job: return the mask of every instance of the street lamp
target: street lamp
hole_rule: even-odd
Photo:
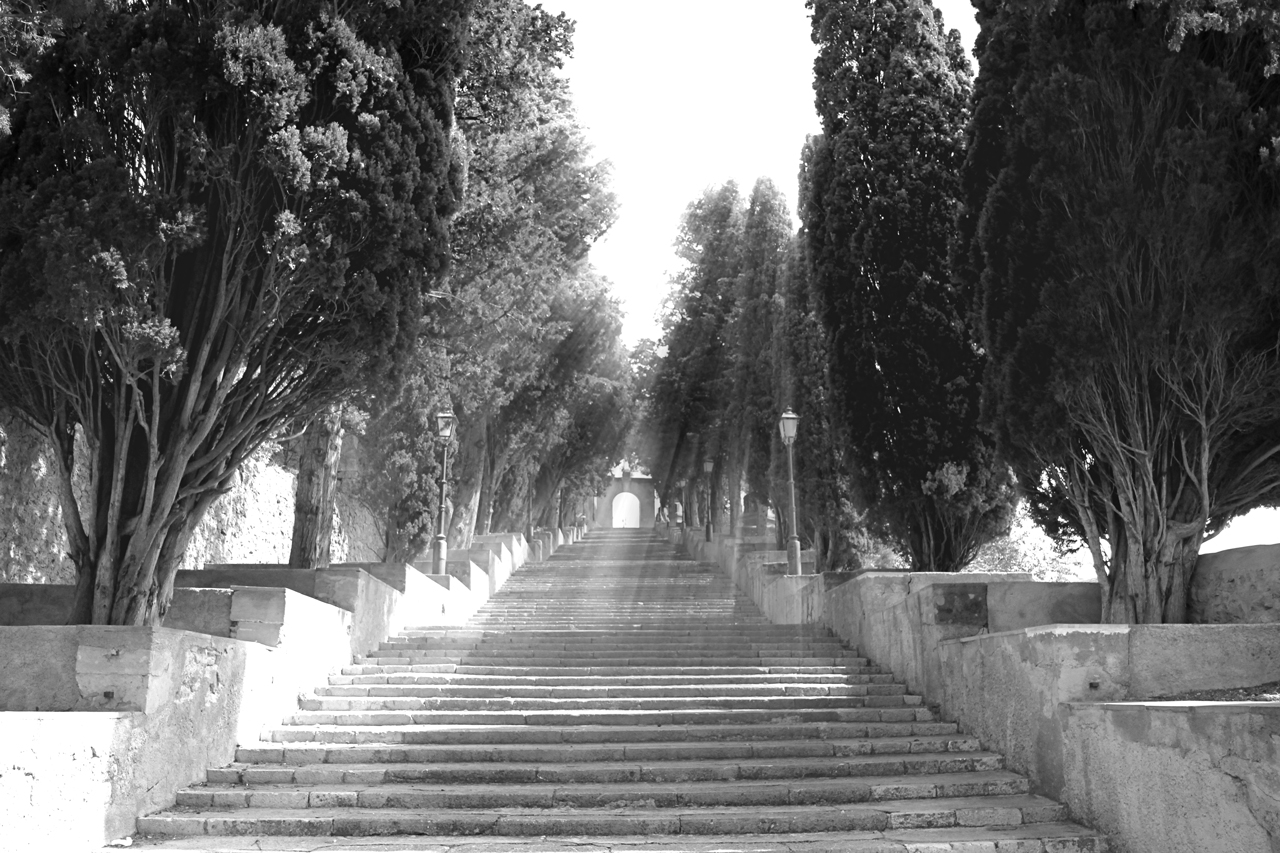
[[[788,575],[801,575],[800,544],[798,536],[794,474],[793,447],[796,436],[799,417],[788,407],[780,416],[779,425],[782,441],[787,450],[789,478],[790,502],[790,535],[787,547]]]
[[[433,545],[433,574],[442,576],[447,573],[446,501],[449,458],[449,445],[453,432],[455,417],[451,409],[447,409],[436,414],[437,435],[442,445],[442,470],[440,480],[439,511],[438,529]]]
[[[706,542],[712,541],[712,506],[713,494],[712,475],[715,465],[715,461],[709,458],[704,460],[703,465],[704,472],[707,476],[707,502],[705,526],[706,532]]]

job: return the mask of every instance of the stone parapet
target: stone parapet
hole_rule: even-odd
[[[1228,624],[1280,622],[1280,545],[1260,545],[1201,555],[1198,559],[1189,592],[1188,621],[1195,623]]]
[[[499,551],[504,547],[510,556],[511,571],[517,571],[529,558],[529,547],[523,534],[517,533],[499,533],[473,536],[473,546],[482,546],[494,549],[500,560],[505,559]]]
[[[0,741],[0,818],[6,851],[87,850],[133,834],[137,816],[173,805],[177,789],[203,779],[207,768],[233,761],[237,745],[256,742],[260,732],[297,708],[298,695],[350,660],[345,635],[336,632],[336,642],[321,642],[295,617],[287,617],[277,646],[170,629],[103,626],[1,627],[0,637],[0,726],[6,734]],[[303,596],[274,589],[297,605]]]
[[[1062,706],[1063,798],[1078,818],[1122,841],[1126,853],[1204,853],[1208,851],[1271,851],[1277,849],[1280,828],[1280,703],[1075,703]]]
[[[1224,790],[1221,774],[1235,765],[1244,770],[1275,747],[1249,734],[1252,745],[1214,744],[1221,714],[1238,714],[1239,705],[1151,702],[1161,696],[1196,690],[1246,686],[1280,680],[1280,624],[1220,626],[1186,625],[1052,625],[941,642],[939,650],[943,674],[940,692],[927,698],[940,702],[942,712],[1005,756],[1010,768],[1029,776],[1037,792],[1066,801],[1076,815],[1105,831],[1119,832],[1132,852],[1266,849],[1234,846],[1197,846],[1188,840],[1202,835],[1206,825],[1188,815],[1232,814],[1247,806],[1238,789]],[[1094,785],[1093,773],[1114,780],[1140,773],[1150,781],[1166,774],[1195,781],[1139,785],[1119,799],[1110,784]],[[1185,739],[1149,727],[1153,721],[1177,722],[1173,714],[1194,708],[1199,720]],[[1147,825],[1143,816],[1167,812],[1171,822],[1159,832]],[[1128,739],[1131,745],[1108,756],[1100,745]],[[1217,777],[1196,755],[1213,756]],[[1265,791],[1280,792],[1280,776],[1276,776]],[[1144,754],[1152,758],[1124,767]],[[1204,743],[1202,752],[1192,744],[1198,739]],[[1188,819],[1200,829],[1186,828]]]

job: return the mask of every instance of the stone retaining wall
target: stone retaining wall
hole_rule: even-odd
[[[1096,583],[1045,583],[1003,575],[938,575],[875,571],[848,578],[774,578],[761,558],[749,559],[732,537],[704,545],[673,530],[670,537],[700,559],[717,563],[775,621],[823,624],[877,664],[887,666],[942,715],[981,739],[985,748],[1004,754],[1008,768],[1028,775],[1035,791],[1064,801],[1075,819],[1110,834],[1116,853],[1268,853],[1280,851],[1280,703],[1175,703],[1152,701],[1156,697],[1201,689],[1248,686],[1280,680],[1280,624],[1116,626],[1097,624],[1100,608]],[[1234,610],[1235,617],[1262,623],[1271,608],[1255,601],[1247,611]],[[1216,567],[1197,582],[1217,585],[1229,572]],[[1271,595],[1250,581],[1251,594]],[[1237,591],[1218,600],[1242,600]]]

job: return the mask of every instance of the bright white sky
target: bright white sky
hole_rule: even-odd
[[[563,12],[576,21],[575,54],[566,67],[579,117],[601,158],[611,160],[621,208],[619,221],[591,253],[593,265],[612,281],[628,312],[624,335],[628,342],[661,335],[655,317],[668,290],[668,274],[678,265],[672,249],[683,210],[707,188],[735,178],[746,195],[758,177],[767,176],[786,194],[794,210],[799,156],[805,137],[821,127],[813,107],[812,66],[816,50],[810,38],[810,17],[803,0],[650,0],[642,4],[603,0],[540,0],[550,13]],[[968,0],[940,0],[947,26],[959,28],[970,48],[977,29]]]
[[[621,209],[618,222],[591,253],[593,265],[611,281],[627,312],[624,336],[628,343],[661,336],[656,317],[668,289],[668,274],[679,265],[672,248],[683,210],[707,188],[734,178],[746,195],[758,177],[767,176],[786,194],[794,210],[798,158],[806,136],[820,129],[813,104],[812,65],[815,54],[805,0],[649,0],[642,4],[605,0],[541,0],[541,6],[554,13],[563,12],[576,21],[575,55],[566,66],[579,118],[600,157],[611,161]],[[1202,550],[1209,552],[1251,544],[1280,543],[1280,511],[1266,509],[1242,518]],[[970,51],[978,29],[968,0],[934,0],[948,27],[959,29]]]

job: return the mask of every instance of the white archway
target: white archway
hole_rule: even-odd
[[[621,528],[638,528],[640,524],[640,502],[637,496],[629,492],[621,492],[614,497],[612,504],[612,527],[616,529]]]

